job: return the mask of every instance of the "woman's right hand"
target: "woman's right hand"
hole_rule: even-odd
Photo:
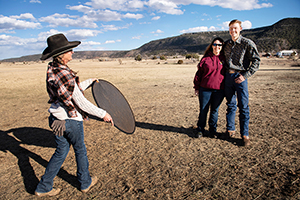
[[[198,96],[199,94],[199,90],[195,90],[195,95]]]

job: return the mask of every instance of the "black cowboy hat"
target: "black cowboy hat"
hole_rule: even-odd
[[[82,42],[78,41],[73,41],[69,42],[66,37],[62,34],[55,34],[57,35],[53,35],[47,38],[47,41],[48,47],[44,50],[40,59],[43,60],[45,60],[51,57],[54,57],[66,52],[77,46]]]

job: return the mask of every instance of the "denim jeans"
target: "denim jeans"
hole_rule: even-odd
[[[79,182],[81,186],[81,190],[85,189],[89,187],[91,183],[91,178],[89,172],[89,168],[88,170],[89,165],[86,148],[84,143],[84,139],[83,122],[81,121],[71,120],[67,119],[65,124],[66,128],[64,135],[60,137],[56,136],[55,135],[56,147],[55,153],[52,156],[46,168],[45,173],[42,177],[36,189],[36,192],[45,193],[51,191],[53,186],[53,180],[59,171],[69,151],[71,145],[72,145],[75,153],[77,166],[77,177]],[[50,114],[49,121],[49,125],[51,125],[56,118]]]
[[[241,83],[239,84],[235,83],[234,79],[238,77],[240,73],[236,73],[230,74],[231,73],[226,73],[225,78],[225,95],[227,102],[227,111],[226,115],[227,125],[227,130],[235,130],[235,118],[237,107],[239,108],[239,114],[240,132],[241,136],[249,136],[249,127],[250,113],[248,104],[249,102],[248,86],[248,82],[247,79]]]
[[[202,87],[200,87],[199,92],[200,114],[199,112],[198,124],[197,124],[199,131],[204,132],[204,127],[205,129],[207,118],[207,114],[210,106],[209,128],[209,132],[212,133],[216,133],[218,117],[218,113],[219,107],[221,104],[223,100],[224,96],[224,90],[207,89]]]

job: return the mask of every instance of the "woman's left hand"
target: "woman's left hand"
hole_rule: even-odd
[[[106,114],[103,119],[104,121],[109,123],[109,121],[112,125],[113,127],[114,125],[114,123],[112,117],[111,118],[110,114],[106,113]]]

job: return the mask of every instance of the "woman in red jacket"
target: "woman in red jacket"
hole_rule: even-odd
[[[199,138],[202,137],[205,130],[207,115],[210,106],[209,129],[210,137],[214,137],[216,133],[218,117],[218,111],[219,107],[223,100],[224,96],[224,89],[225,61],[225,57],[222,50],[224,43],[223,39],[216,37],[210,44],[207,48],[201,60],[198,65],[198,70],[194,78],[194,84],[195,94],[198,95],[200,104],[200,111],[197,126],[198,130],[195,136]]]

